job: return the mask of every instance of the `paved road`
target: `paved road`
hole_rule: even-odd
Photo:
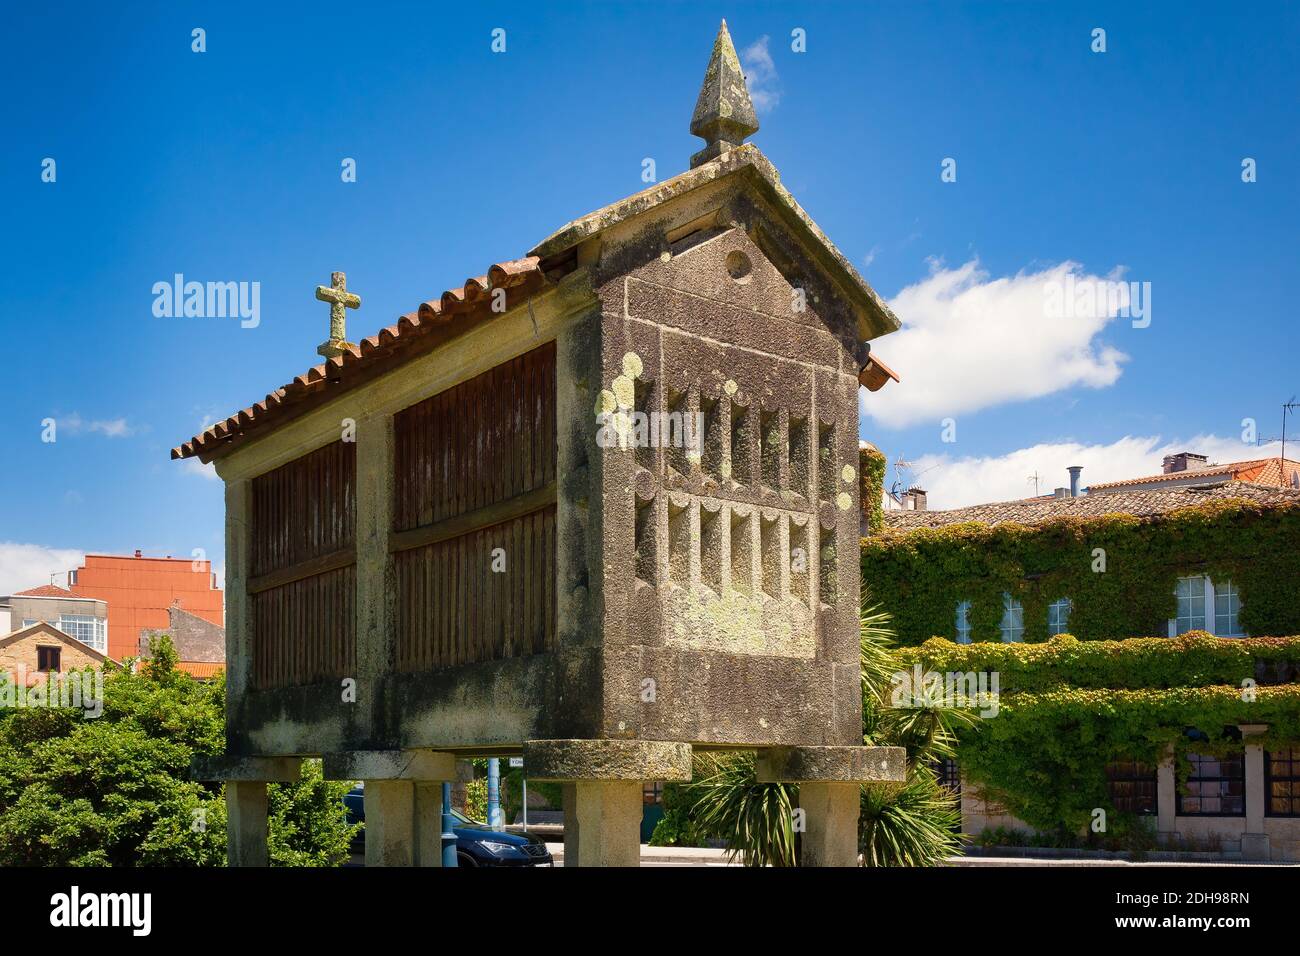
[[[1257,864],[1229,861],[1207,862],[1158,862],[1068,858],[1054,859],[1023,857],[949,857],[948,865],[958,867],[1081,867],[1114,866],[1134,867],[1161,866],[1196,867],[1229,865],[1242,866],[1276,866],[1281,864]],[[677,847],[653,847],[641,845],[641,865],[647,867],[714,866],[738,866],[726,859],[724,851],[717,849]],[[563,864],[563,843],[547,843],[557,865]]]

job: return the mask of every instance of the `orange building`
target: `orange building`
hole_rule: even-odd
[[[171,558],[145,558],[137,550],[134,556],[87,555],[84,564],[70,574],[70,590],[77,596],[96,598],[108,603],[108,656],[118,660],[139,655],[140,632],[144,629],[166,629],[170,626],[168,608],[174,604],[219,626],[224,626],[223,592],[218,588],[209,561]]]

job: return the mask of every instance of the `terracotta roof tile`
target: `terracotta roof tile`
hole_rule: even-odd
[[[210,678],[223,671],[225,667],[225,662],[205,662],[177,661],[176,668],[198,679]]]
[[[1059,518],[1070,517],[1085,518],[1117,513],[1149,517],[1203,504],[1213,500],[1242,499],[1268,507],[1300,507],[1300,491],[1241,482],[1224,482],[1208,486],[1124,491],[1071,498],[1038,498],[986,504],[946,511],[912,510],[886,511],[884,515],[885,526],[893,530],[906,531],[972,522],[993,525],[1008,523],[1035,525]]]
[[[251,406],[241,410],[171,450],[172,459],[208,456],[239,440],[252,431],[280,419],[297,414],[347,390],[361,379],[358,372],[396,356],[412,357],[422,345],[431,348],[445,338],[436,335],[437,331],[463,332],[465,322],[476,323],[493,317],[494,290],[519,290],[515,295],[507,295],[507,305],[517,304],[519,297],[544,289],[549,282],[540,257],[530,256],[492,264],[485,275],[467,279],[462,287],[443,292],[440,298],[421,303],[415,312],[401,316],[397,322],[362,340],[359,346],[350,346],[344,353],[311,368]]]
[[[1137,478],[1089,485],[1089,491],[1142,485],[1204,477],[1209,478],[1228,476],[1234,480],[1249,481],[1264,485],[1284,486],[1290,483],[1282,481],[1281,459],[1274,457],[1232,463],[1212,465],[1201,469],[1165,473]],[[1300,463],[1287,458],[1288,474],[1300,468]]]
[[[76,594],[70,590],[53,585],[47,584],[15,593],[13,596],[45,597],[68,598],[77,598]]]

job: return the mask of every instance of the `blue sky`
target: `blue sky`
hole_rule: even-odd
[[[355,340],[496,261],[517,256],[562,223],[640,188],[643,158],[654,158],[660,179],[681,171],[700,144],[686,130],[719,18],[726,16],[756,91],[762,128],[753,140],[781,170],[786,185],[876,289],[900,308],[906,329],[874,345],[904,380],[867,400],[862,435],[909,461],[939,507],[1032,493],[1024,477],[1037,469],[1047,491],[1076,462],[1093,481],[1155,471],[1163,448],[1186,445],[1225,460],[1258,456],[1241,442],[1242,418],[1256,418],[1261,436],[1278,433],[1281,403],[1296,393],[1294,314],[1298,66],[1300,7],[1276,5],[643,3],[533,4],[139,4],[124,10],[55,4],[12,11],[3,77],[3,304],[9,356],[0,426],[5,523],[0,528],[0,591],[37,583],[79,551],[221,556],[221,483],[169,460],[167,449],[313,365],[329,314],[312,290],[341,268],[364,305],[348,319]],[[1055,324],[1041,315],[1042,285],[1067,272],[1151,283],[1151,326],[1107,316]],[[248,330],[231,318],[155,318],[151,286],[177,273],[202,281],[259,281],[261,324]],[[60,421],[57,442],[41,442],[43,419]],[[343,158],[357,160],[357,182],[340,181]],[[1242,183],[1244,157],[1256,159],[1258,182]],[[191,52],[193,27],[206,30],[206,53]],[[943,159],[956,159],[957,182],[940,181]],[[806,30],[806,53],[791,51],[793,29]],[[489,49],[496,27],[506,30],[506,53]],[[56,160],[56,182],[41,182],[44,158]],[[957,442],[941,440],[944,417],[955,419]],[[1106,52],[1091,51],[1095,27],[1106,29]]]

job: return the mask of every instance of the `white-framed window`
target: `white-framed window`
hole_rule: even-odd
[[[1175,594],[1177,603],[1176,618],[1169,621],[1169,636],[1173,637],[1191,630],[1203,630],[1220,637],[1240,637],[1245,635],[1238,622],[1241,605],[1239,594],[1231,580],[1215,581],[1205,574],[1178,577]]]
[[[37,620],[29,619],[24,619],[22,623],[22,629],[25,629],[38,623],[41,623]]]
[[[1068,598],[1062,598],[1048,605],[1048,631],[1049,635],[1063,634],[1068,632],[1070,614],[1072,610],[1072,601]]]
[[[1023,606],[1008,593],[1004,592],[1003,597],[1004,611],[1001,623],[1002,642],[1023,642],[1024,627],[1023,616]]]
[[[107,625],[105,620],[87,615],[63,615],[59,617],[58,628],[66,634],[103,653],[106,649],[107,641]]]
[[[961,601],[956,605],[955,622],[957,643],[968,644],[972,642],[969,614],[971,605],[971,601]]]
[[[1206,611],[1206,591],[1209,584],[1208,578],[1202,575],[1183,576],[1177,579],[1176,592],[1177,607],[1173,635],[1181,634],[1191,630],[1207,630]]]
[[[1231,580],[1213,583],[1215,620],[1213,633],[1219,636],[1230,637],[1245,636],[1239,625],[1240,597]]]

